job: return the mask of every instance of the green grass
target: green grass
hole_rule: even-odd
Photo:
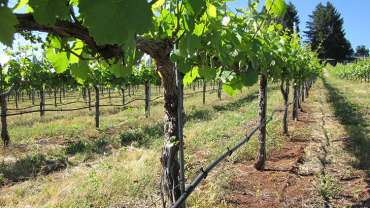
[[[186,166],[188,171],[188,177],[193,178],[198,172],[201,167],[203,167],[222,153],[226,151],[227,147],[231,147],[241,140],[247,132],[257,125],[258,105],[258,95],[255,87],[252,93],[235,101],[222,106],[215,106],[212,111],[213,119],[209,121],[202,121],[186,128],[185,135],[191,140],[187,142],[186,151],[188,152],[186,160],[196,162],[191,162]],[[189,198],[188,202],[191,207],[224,207],[221,200],[222,196],[226,194],[227,186],[232,174],[232,170],[227,170],[227,166],[223,165],[215,169],[215,173],[207,177],[206,183],[201,190],[197,191]],[[270,150],[280,148],[286,138],[281,133],[281,115],[277,114],[268,126],[267,145],[267,153],[269,154]],[[251,141],[231,156],[227,161],[232,163],[247,160],[252,160],[255,158],[258,144],[257,135],[252,137]],[[275,86],[269,88],[268,97],[268,115],[274,110],[282,107],[282,99],[280,93]]]
[[[369,182],[366,178],[370,173],[369,165],[370,133],[370,116],[369,112],[370,98],[369,83],[357,81],[342,80],[333,75],[325,72],[324,76],[316,82],[309,104],[313,113],[314,122],[310,129],[314,137],[325,146],[324,156],[320,159],[324,165],[321,174],[317,176],[315,186],[322,199],[331,206],[337,207],[348,206],[361,207],[366,204],[366,196],[359,194],[365,192]],[[361,175],[361,179],[357,180],[353,179]]]
[[[335,115],[344,127],[347,134],[349,135],[350,139],[346,149],[354,155],[358,159],[355,162],[354,166],[370,171],[370,119],[370,84],[358,81],[352,81],[337,79],[332,76],[328,76],[323,79],[325,88],[328,90],[328,100],[330,103]]]
[[[336,182],[336,178],[330,175],[321,175],[319,178],[318,186],[317,189],[318,189],[320,194],[326,201],[330,200],[338,195],[340,192],[341,191],[337,180]]]
[[[152,106],[150,118],[146,119],[142,105],[138,104],[127,110],[111,109],[104,112],[102,118],[102,128],[98,131],[94,129],[93,118],[90,112],[77,112],[67,115],[49,114],[48,122],[39,120],[33,122],[33,115],[24,119],[29,121],[30,125],[26,125],[24,120],[22,125],[16,120],[12,120],[11,129],[15,153],[11,154],[18,158],[24,157],[34,152],[47,156],[59,151],[72,165],[68,166],[65,170],[48,175],[38,175],[32,179],[7,187],[3,187],[0,192],[0,206],[11,207],[23,207],[27,206],[38,207],[97,207],[120,206],[132,207],[143,206],[154,207],[160,205],[159,191],[160,159],[163,131],[163,108],[160,102]],[[188,116],[184,131],[185,139],[186,175],[189,182],[198,172],[200,167],[204,166],[238,141],[257,123],[257,85],[244,90],[235,97],[224,96],[222,101],[218,100],[216,94],[207,94],[207,105],[202,105],[201,94],[185,98],[185,108]],[[207,183],[201,190],[197,190],[189,200],[189,204],[203,207],[216,206],[230,177],[231,172],[223,172],[223,165],[214,171],[219,174],[209,177],[208,181],[215,179],[216,183]],[[280,147],[284,141],[284,137],[280,134],[281,116],[278,114],[268,126],[268,150]],[[255,137],[228,161],[238,161],[255,158],[257,142]],[[269,90],[268,112],[282,107],[282,99],[279,91],[276,86],[272,85]],[[204,201],[204,206],[197,202]]]

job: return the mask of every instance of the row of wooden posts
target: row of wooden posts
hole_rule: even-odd
[[[33,89],[31,90],[10,90],[6,93],[0,93],[1,117],[1,136],[4,146],[8,146],[10,141],[8,130],[7,117],[10,116],[23,115],[29,113],[39,112],[41,118],[45,117],[45,112],[50,111],[71,111],[75,110],[88,109],[91,111],[94,106],[95,108],[95,127],[100,128],[100,109],[101,105],[100,103],[102,99],[109,99],[109,103],[112,103],[112,94],[116,91],[113,89],[96,85],[91,88],[89,87],[83,87],[78,95],[67,95],[70,91],[65,88],[62,88],[50,90],[46,90],[42,89],[38,90]],[[67,103],[63,103],[63,99],[74,98],[81,98],[82,97],[83,101],[87,106],[86,108],[68,109],[67,108],[58,110],[52,109],[49,110],[45,107],[49,105],[54,105],[55,108],[69,104],[78,103],[78,101]],[[127,87],[123,86],[120,88],[119,93],[122,99],[122,103],[119,105],[111,105],[114,106],[120,106],[124,107],[128,104],[126,100],[126,91],[129,96],[134,96],[139,90],[139,85],[128,85]],[[150,117],[151,96],[152,94],[151,90],[152,86],[150,81],[145,81],[144,86],[145,116]],[[204,105],[206,102],[207,82],[203,80],[199,80],[187,87],[195,92],[198,87],[198,91],[202,87],[202,100]],[[217,86],[217,94],[219,99],[221,99],[222,93],[222,81],[210,81],[210,89],[214,90]],[[25,111],[21,111],[20,102],[24,102],[27,95],[29,100],[31,100],[32,105],[22,109],[29,109],[37,106],[40,110]],[[161,85],[156,86],[158,95],[162,93]],[[46,104],[46,100],[52,100],[53,99],[55,104]],[[93,105],[92,95],[92,91],[94,91],[95,97],[95,104]],[[15,105],[15,109],[7,107],[10,103]],[[37,97],[39,100],[39,105],[35,105]],[[100,98],[105,94],[109,96],[105,98]],[[9,111],[16,111],[16,113],[9,114]]]

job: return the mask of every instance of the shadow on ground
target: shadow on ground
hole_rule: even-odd
[[[163,137],[164,135],[163,128],[164,122],[158,122],[152,125],[139,128],[133,129],[126,131],[120,135],[120,142],[122,146],[127,146],[132,145],[138,147],[142,147],[149,148],[154,141]],[[245,103],[250,102],[257,98],[259,96],[254,93],[246,96],[229,103],[222,105],[213,106],[213,109],[202,109],[192,110],[186,117],[186,122],[195,121],[208,121],[213,119],[215,115],[214,112],[231,111],[241,108]]]
[[[328,91],[329,95],[328,99],[330,103],[334,110],[335,115],[340,121],[342,125],[344,125],[345,129],[349,136],[346,143],[346,149],[356,157],[358,161],[352,165],[355,166],[353,167],[367,171],[368,175],[367,183],[370,187],[370,143],[369,132],[368,128],[370,124],[370,122],[365,118],[361,112],[361,107],[355,104],[350,102],[346,97],[341,94],[340,90],[332,85],[323,77],[323,82],[325,87]],[[366,205],[370,205],[370,198],[365,203]],[[361,207],[362,205],[357,206]]]
[[[131,145],[136,147],[149,148],[154,143],[162,139],[164,135],[163,127],[164,123],[161,121],[147,126],[131,129],[121,133],[118,137],[112,138],[107,138],[103,137],[99,139],[92,141],[82,139],[64,144],[65,145],[61,150],[59,155],[35,154],[31,154],[19,159],[14,158],[14,161],[7,163],[4,162],[0,163],[0,186],[25,181],[36,177],[39,175],[46,175],[53,172],[65,169],[70,164],[74,165],[67,159],[77,155],[88,155],[87,156],[96,154],[101,155],[110,155],[113,145],[117,143],[118,147]],[[208,121],[214,118],[214,112],[220,112],[237,110],[247,103],[254,100],[259,96],[253,91],[251,94],[226,104],[214,106],[210,109],[201,109],[191,111],[187,117],[187,121]]]
[[[346,130],[350,137],[347,144],[348,150],[356,156],[359,161],[359,163],[354,165],[358,168],[365,169],[365,170],[370,168],[370,160],[369,156],[370,152],[370,142],[368,126],[369,126],[369,122],[363,115],[360,110],[360,106],[359,106],[348,101],[348,100],[345,96],[341,95],[340,91],[329,83],[328,81],[324,79],[324,87],[328,90],[329,94],[329,101],[332,106],[334,110],[335,115],[345,127]]]
[[[213,119],[215,115],[214,112],[234,111],[242,107],[246,103],[251,102],[257,98],[258,98],[258,95],[256,91],[250,93],[250,94],[243,97],[234,101],[229,102],[226,104],[219,105],[215,105],[210,109],[201,109],[191,110],[191,112],[190,113],[186,115],[186,120],[189,121],[208,121]]]
[[[258,96],[257,92],[254,92],[242,98],[232,102],[228,103],[224,105],[217,105],[213,107],[214,110],[218,112],[231,111],[237,110],[237,109],[241,108],[244,104],[248,102],[252,102],[254,100],[258,98]]]
[[[163,122],[158,122],[152,125],[134,129],[131,129],[120,134],[120,142],[121,146],[127,146],[132,145],[138,147],[142,147],[149,148],[153,142],[163,137],[164,135],[163,126]]]
[[[48,158],[42,154],[35,154],[33,155],[28,155],[25,157],[16,161],[15,163],[4,163],[4,162],[0,164],[0,186],[3,185],[24,181],[35,177],[40,174],[46,175],[52,172],[61,170],[67,168],[67,162],[66,158],[61,156],[59,157]]]

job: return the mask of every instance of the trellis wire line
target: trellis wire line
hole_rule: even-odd
[[[88,103],[88,100],[84,101],[85,100],[76,100],[78,101],[74,101],[65,103],[58,103],[57,105],[58,107],[68,105],[79,103],[84,103],[84,104]],[[30,106],[29,106],[21,108],[15,109],[17,108],[8,108],[7,110],[11,111],[15,111],[24,110],[37,107],[41,106],[39,105],[32,105]],[[44,104],[44,106],[53,106],[56,104],[51,103],[48,103]],[[105,97],[100,99],[98,100],[104,100],[109,99],[109,97]],[[115,96],[117,97],[112,97],[110,98],[114,99],[123,98],[121,97]],[[90,102],[95,102],[95,99],[91,99]],[[83,99],[80,97],[79,97],[79,98]]]
[[[44,112],[68,112],[82,110],[92,108],[96,106],[94,105],[90,105],[92,106],[87,106],[71,109],[46,109],[42,111]],[[132,103],[136,101],[141,101],[146,99],[135,99],[133,100],[132,100],[123,105],[122,103],[121,105],[115,104],[117,105],[111,104],[103,105],[99,105],[99,107],[125,107]],[[26,114],[37,113],[41,111],[39,110],[35,110],[31,111],[21,112],[6,114],[7,117],[11,116],[22,115]],[[154,101],[164,96],[159,96],[150,100],[153,101]],[[3,114],[0,114],[0,116],[3,116]]]
[[[80,96],[76,95],[77,96],[64,96],[63,99],[79,98],[82,98],[81,94]],[[53,100],[56,98],[53,96],[45,95],[45,100]],[[15,99],[13,98],[12,97],[9,101],[9,103],[15,103]],[[33,97],[35,97],[35,100],[40,98],[37,95]],[[59,99],[59,95],[58,94],[57,99]],[[28,95],[23,96],[26,97],[28,97]]]
[[[77,108],[69,109],[46,109],[42,111],[44,112],[69,112],[87,109],[95,107],[95,105],[89,105],[91,106],[86,106]],[[146,99],[138,98],[130,101],[123,105],[121,104],[107,104],[99,105],[99,107],[124,107],[131,103],[135,101],[143,101]],[[7,117],[21,115],[35,113],[41,112],[38,108],[37,110],[27,111],[23,111],[14,113],[10,113],[6,114]],[[191,93],[185,94],[184,94],[186,97],[194,95],[202,92],[203,91],[199,91]],[[64,105],[65,105],[76,103],[86,103],[83,101],[74,101],[76,102],[65,103]],[[21,110],[35,107],[39,107],[39,105],[34,105],[36,106],[29,106],[25,108],[21,108],[17,110]],[[151,101],[155,101],[164,96],[162,95],[152,99],[151,100]],[[54,104],[45,104],[45,106],[51,106]],[[12,110],[14,111],[17,109],[6,109],[10,111]],[[215,90],[208,90],[205,92],[210,92]],[[64,106],[62,105],[64,104],[60,104],[57,106]],[[4,114],[0,114],[1,117]]]
[[[40,107],[40,105],[31,105],[33,106],[29,106],[21,108],[15,109],[17,108],[8,108],[7,110],[11,111],[15,111],[24,110],[37,107]],[[58,103],[57,105],[58,107],[68,105],[79,103],[87,103],[84,101],[72,101],[74,102],[64,103]],[[45,106],[53,106],[56,104],[47,103],[45,104],[43,105]],[[91,102],[93,101],[92,99]]]
[[[11,111],[15,111],[24,110],[37,107],[40,107],[40,105],[30,105],[30,106],[19,108],[8,108],[7,110]],[[76,100],[78,101],[74,101],[65,103],[58,103],[57,105],[58,107],[62,106],[69,105],[77,103],[87,103],[87,101],[80,100]],[[192,95],[202,92],[203,91],[197,91],[197,92],[185,94],[189,96]],[[43,105],[46,106],[53,106],[56,104],[51,103],[47,103]],[[114,99],[123,98],[121,97],[123,96],[115,96],[110,98]],[[104,97],[99,100],[104,100],[109,99],[109,97]],[[90,102],[95,102],[95,99],[91,99]],[[214,90],[208,90],[205,92],[209,92]],[[77,97],[77,98],[81,98],[82,99],[81,97]]]
[[[77,100],[79,101],[75,101],[66,103],[59,103],[56,105],[57,107],[69,105],[79,103],[83,104],[87,104],[88,102],[89,101]],[[37,107],[40,107],[40,105],[31,105],[33,106],[29,106],[21,108],[15,109],[17,108],[8,108],[7,110],[11,111],[15,111],[24,110]],[[55,104],[49,103],[45,104],[43,105],[45,106],[55,106]],[[90,102],[95,102],[95,99],[91,99]],[[102,101],[100,100],[104,100],[107,98],[103,98],[98,100]],[[111,97],[114,98],[120,98],[118,97]]]
[[[82,95],[75,95],[71,96],[67,96],[63,97],[64,99],[69,98],[69,99],[72,98],[82,99],[83,98]],[[117,94],[120,92],[113,92],[111,97],[112,99],[119,98],[123,98],[121,97],[115,94]],[[45,100],[53,100],[56,98],[53,96],[45,96]],[[10,103],[14,104],[15,102],[15,100],[14,99],[10,99],[8,103]],[[107,97],[104,96],[102,99],[109,99],[109,96]],[[134,95],[139,94],[143,94],[139,92]],[[59,96],[55,97],[58,99],[59,99]],[[26,97],[29,95],[24,96]]]

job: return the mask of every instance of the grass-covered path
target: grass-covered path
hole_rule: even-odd
[[[368,207],[370,194],[368,189],[369,187],[369,153],[370,149],[369,130],[369,118],[366,110],[361,107],[370,100],[362,100],[357,98],[369,98],[369,92],[361,91],[367,84],[353,83],[343,80],[339,80],[327,75],[317,83],[317,88],[315,91],[314,98],[310,104],[314,110],[312,117],[314,121],[310,126],[313,138],[306,149],[305,162],[303,166],[310,169],[313,174],[317,176],[315,186],[318,190],[323,204],[327,207]],[[318,167],[315,172],[311,165]]]

